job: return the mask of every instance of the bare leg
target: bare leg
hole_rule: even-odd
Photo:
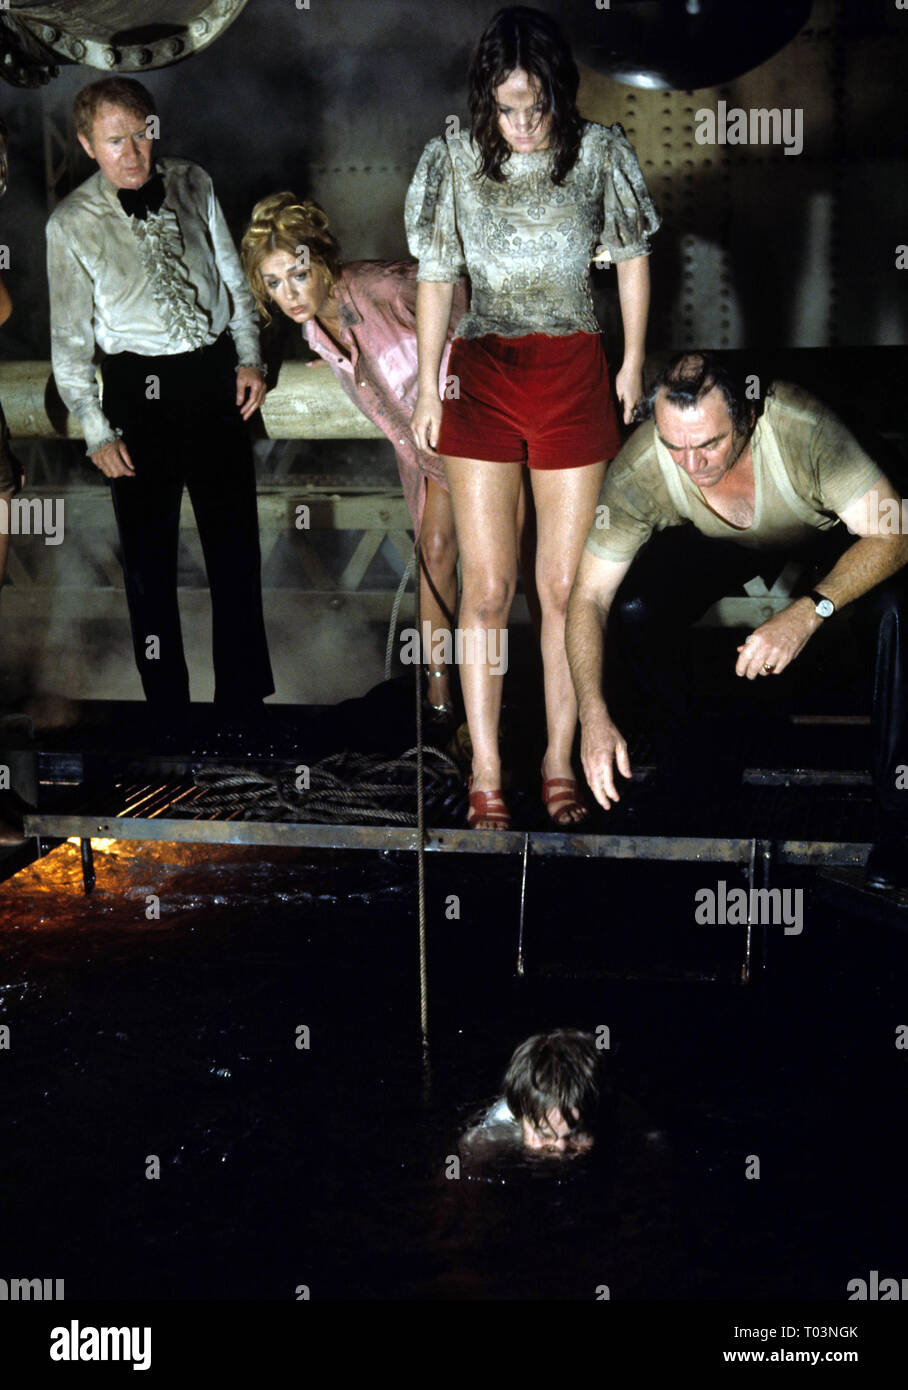
[[[462,593],[458,629],[473,642],[474,660],[464,662],[459,673],[473,749],[473,790],[490,791],[501,788],[501,771],[498,740],[503,670],[496,673],[488,654],[505,650],[503,643],[516,582],[517,558],[517,512],[522,465],[453,458],[446,458],[445,465],[450,487],[462,563]],[[496,828],[492,822],[479,821],[476,828]]]
[[[432,635],[429,654],[424,654],[429,669],[443,673],[427,679],[428,702],[436,706],[448,705],[451,700],[450,677],[444,662],[436,659],[432,652],[446,650],[448,644],[436,643],[436,633],[449,633],[453,625],[457,599],[457,546],[450,494],[431,479],[427,479],[427,491],[420,532],[420,605],[422,622],[430,624]]]
[[[519,566],[529,615],[538,639],[541,629],[541,610],[536,585],[535,563],[536,559],[536,515],[531,485],[527,469],[522,474],[517,520]]]
[[[567,605],[586,537],[593,518],[605,468],[604,462],[565,470],[531,470],[531,478],[536,507],[538,533],[536,575],[542,614],[541,638],[548,744],[543,765],[549,779],[572,777],[571,754],[577,722],[577,705],[568,665],[565,644],[565,621]],[[582,818],[580,811],[567,808],[555,817],[565,825]]]

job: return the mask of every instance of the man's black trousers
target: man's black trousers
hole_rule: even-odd
[[[190,699],[177,599],[177,566],[180,507],[184,484],[190,493],[206,564],[212,605],[215,700],[223,706],[240,708],[259,701],[274,689],[263,619],[260,557],[253,454],[247,431],[236,404],[236,358],[231,339],[225,334],[211,346],[192,352],[157,358],[126,353],[107,356],[102,365],[105,414],[122,435],[135,468],[136,476],[111,479],[111,492],[118,526],[135,655],[147,700],[161,709],[184,710]]]
[[[622,659],[629,663],[640,689],[649,696],[667,744],[674,738],[689,742],[698,726],[698,696],[689,666],[689,628],[718,600],[737,591],[751,578],[760,574],[770,587],[789,560],[799,560],[807,567],[793,593],[797,597],[815,586],[856,539],[841,524],[818,534],[815,543],[798,554],[749,548],[731,541],[705,537],[690,524],[671,528],[653,536],[633,562],[614,599],[609,618],[607,670]],[[867,653],[868,687],[871,674],[875,786],[882,809],[897,815],[908,815],[908,790],[899,790],[897,769],[908,765],[908,566],[848,606]],[[839,624],[843,619],[836,614],[825,622]]]

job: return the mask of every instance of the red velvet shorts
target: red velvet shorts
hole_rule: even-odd
[[[583,466],[614,458],[622,442],[600,334],[580,332],[565,336],[534,334],[511,339],[494,335],[454,340],[447,370],[448,378],[454,377],[459,398],[445,399],[437,452],[445,456],[502,462],[520,462],[536,469],[559,469]]]

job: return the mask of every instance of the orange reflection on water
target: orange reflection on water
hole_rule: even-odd
[[[101,837],[92,840],[96,881],[95,890],[87,896],[84,890],[79,838],[72,837],[45,856],[0,884],[0,931],[85,925],[125,908],[129,918],[138,911],[144,923],[147,894],[162,895],[179,881],[182,893],[192,889],[193,870],[259,861],[263,855],[259,847],[121,840]]]
[[[97,852],[106,853],[110,852],[112,848],[122,842],[114,838],[92,838],[91,843],[93,850]],[[69,837],[65,843],[79,847],[81,843],[79,837]]]

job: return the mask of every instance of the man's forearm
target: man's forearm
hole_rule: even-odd
[[[117,437],[102,407],[93,362],[59,346],[52,338],[52,366],[56,385],[60,396],[69,411],[77,419],[85,441],[86,453],[90,454]]]
[[[78,420],[85,439],[86,452],[90,454],[116,436],[102,408],[94,361],[96,347],[93,328],[94,302],[92,281],[53,219],[47,227],[47,268],[50,303],[52,366],[57,390],[66,407]]]
[[[898,571],[908,562],[908,536],[897,535],[882,537],[862,537],[845,551],[828,574],[817,582],[817,589],[831,599],[838,609],[855,600]]]
[[[585,593],[574,591],[569,602],[566,627],[566,648],[571,675],[577,698],[580,722],[585,723],[593,714],[608,713],[602,691],[603,671],[604,637],[608,614],[608,609]]]

